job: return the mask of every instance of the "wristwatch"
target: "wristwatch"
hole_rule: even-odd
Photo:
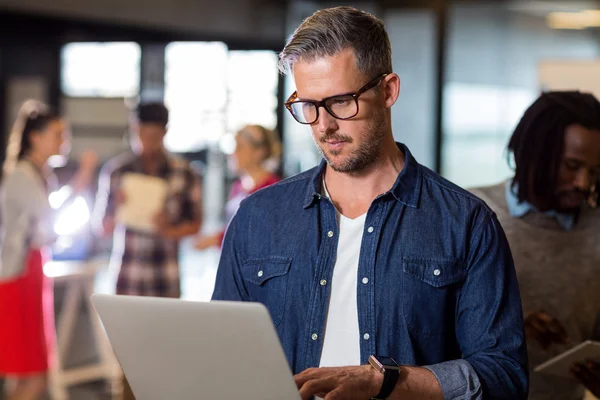
[[[384,375],[383,382],[380,392],[376,396],[371,398],[370,400],[385,400],[393,392],[400,375],[400,367],[392,357],[372,355],[369,358],[369,364],[378,371]]]

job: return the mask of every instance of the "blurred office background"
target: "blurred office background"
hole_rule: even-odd
[[[167,149],[189,159],[204,178],[204,232],[222,228],[224,204],[234,176],[227,166],[227,156],[233,149],[233,135],[243,124],[260,124],[278,130],[284,145],[281,173],[286,177],[315,166],[320,161],[308,128],[295,123],[281,104],[294,89],[293,79],[279,75],[276,56],[295,27],[315,10],[334,5],[351,5],[374,13],[385,21],[392,43],[394,68],[402,80],[401,95],[392,112],[394,133],[398,141],[406,142],[418,161],[464,187],[495,183],[512,176],[503,148],[524,110],[544,88],[589,90],[600,96],[600,10],[599,1],[551,0],[460,1],[456,0],[385,0],[356,2],[285,0],[52,0],[0,0],[0,125],[3,151],[19,105],[29,97],[50,103],[69,119],[73,137],[70,163],[56,171],[62,177],[70,175],[82,150],[91,147],[99,153],[102,162],[128,148],[128,108],[140,100],[164,101],[172,113],[166,141]],[[95,240],[89,226],[89,211],[94,207],[94,188],[75,203],[56,228],[61,237],[55,249],[57,275],[69,263],[97,262],[100,266],[94,276],[94,291],[109,293],[113,290],[113,278],[106,268],[111,239]],[[220,250],[193,251],[188,240],[183,244],[182,261],[183,298],[194,300],[210,299]],[[76,329],[70,364],[77,365],[96,355],[85,342],[93,329],[83,317]],[[72,398],[94,398],[89,389],[75,387]],[[57,285],[57,310],[70,284]]]

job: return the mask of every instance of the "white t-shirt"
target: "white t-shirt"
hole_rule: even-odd
[[[360,339],[357,300],[358,269],[360,250],[366,217],[366,213],[354,219],[349,219],[338,213],[339,229],[339,235],[336,260],[331,285],[331,293],[324,336],[323,347],[319,367],[347,366],[360,365]]]

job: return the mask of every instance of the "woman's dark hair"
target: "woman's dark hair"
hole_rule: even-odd
[[[3,168],[3,175],[9,174],[14,168],[19,160],[25,157],[31,149],[31,135],[35,132],[39,132],[45,130],[50,123],[60,118],[60,116],[54,112],[46,105],[36,100],[27,100],[21,106],[11,132],[8,138],[5,158]]]
[[[60,117],[49,108],[42,111],[36,111],[25,117],[23,129],[21,136],[21,140],[19,152],[17,158],[19,160],[25,157],[31,148],[31,137],[32,133],[45,130],[51,122],[58,120]]]
[[[508,161],[510,166],[511,153],[514,160],[515,175],[512,184],[520,202],[526,201],[531,202],[533,198],[550,199],[554,196],[558,172],[563,152],[565,132],[570,125],[578,124],[588,129],[600,131],[600,103],[592,94],[575,91],[555,91],[542,94],[525,112],[517,126],[508,144]]]

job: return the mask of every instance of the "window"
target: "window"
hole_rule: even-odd
[[[444,101],[447,107],[444,114],[444,141],[442,170],[447,178],[465,187],[485,185],[498,182],[511,176],[512,172],[507,162],[505,150],[510,136],[525,110],[536,99],[537,91],[522,88],[487,85],[455,83],[450,83],[445,86]]]
[[[133,97],[138,95],[140,84],[140,71],[141,49],[137,43],[127,42],[118,43],[71,43],[64,46],[62,52],[61,87],[64,94],[71,97]]]
[[[165,70],[165,102],[170,111],[170,119],[168,132],[164,142],[169,151],[179,152],[198,150],[208,141],[220,137],[225,128],[226,82],[227,46],[220,42],[192,43],[175,42],[168,45],[166,49]]]
[[[277,91],[278,83],[277,54],[271,51],[229,51],[226,45],[220,42],[175,42],[167,45],[165,59],[165,102],[170,111],[170,122],[165,144],[170,151],[177,152],[197,151],[211,145],[218,143],[229,133],[233,133],[246,124],[261,124],[268,128],[275,128],[277,124]]]
[[[229,99],[227,113],[227,127],[229,132],[234,132],[247,124],[258,124],[270,129],[276,128],[277,122],[277,112],[278,101],[277,97],[278,79],[279,74],[277,65],[278,59],[276,53],[271,51],[231,51],[229,55],[228,70],[228,87]]]

